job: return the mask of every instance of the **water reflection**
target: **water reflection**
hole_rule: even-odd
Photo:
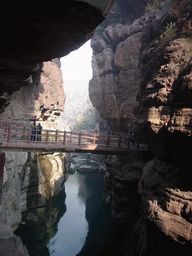
[[[89,256],[96,255],[113,255],[115,249],[114,246],[116,239],[115,240],[116,231],[112,221],[110,210],[106,206],[105,201],[106,195],[105,197],[104,189],[103,174],[99,173],[90,173],[85,175],[83,179],[83,183],[80,188],[79,194],[84,200],[86,204],[86,218],[89,224],[89,228],[85,243],[81,251],[77,254],[78,256],[89,255]],[[85,189],[87,193],[82,193]]]
[[[105,197],[104,189],[103,174],[99,173],[88,173],[84,174],[76,172],[73,174],[69,174],[68,179],[65,185],[66,199],[64,191],[63,191],[51,199],[45,207],[38,208],[32,211],[24,213],[23,220],[27,225],[21,225],[16,232],[17,235],[21,236],[23,242],[28,248],[30,256],[69,256],[100,255],[105,256],[120,255],[118,250],[116,236],[116,228],[112,221],[110,211],[105,204]]]
[[[94,255],[112,255],[118,251],[115,245],[116,240],[115,236],[116,232],[115,227],[112,222],[110,211],[105,204],[105,196],[103,186],[103,174],[99,173],[91,173],[81,174],[76,171],[73,175],[69,174],[68,180],[65,184],[66,198],[66,203],[67,211],[60,221],[58,227],[58,231],[54,238],[50,240],[48,247],[51,255],[57,256]]]
[[[78,196],[79,192],[79,188],[83,185],[82,178],[77,172],[73,175],[69,174],[67,182],[65,183],[66,199],[65,204],[66,202],[67,211],[63,217],[60,221],[58,227],[58,231],[54,238],[50,240],[48,247],[51,255],[58,256],[75,256],[82,248],[86,238],[88,230],[88,224],[85,217],[85,205],[83,202],[82,197]]]
[[[27,248],[30,256],[50,256],[48,247],[47,249],[47,244],[50,239],[54,237],[58,230],[58,224],[61,218],[66,211],[65,200],[65,194],[64,190],[49,200],[45,206],[35,209],[24,212],[22,218],[22,222],[26,224],[21,224],[15,232],[16,235],[20,236],[24,244]]]

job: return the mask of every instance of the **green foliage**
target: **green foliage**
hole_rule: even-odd
[[[83,117],[79,120],[76,120],[75,129],[79,131],[80,130],[87,130],[87,131],[91,129],[94,129],[96,124],[95,119],[95,111],[93,110],[89,111],[91,112],[87,111],[85,112]]]
[[[160,0],[150,0],[145,9],[146,12],[151,12],[158,8],[161,4],[162,1]]]
[[[177,35],[176,31],[177,33],[177,30],[176,23],[172,23],[172,22],[168,24],[169,23],[167,23],[161,36],[160,35],[160,39],[156,41],[156,43],[161,44],[166,44],[175,39]]]
[[[187,11],[190,12],[192,11],[192,6],[190,4],[187,8]]]
[[[39,217],[43,218],[44,220],[46,218],[46,214],[44,209],[42,210],[40,210],[36,211],[36,215]]]

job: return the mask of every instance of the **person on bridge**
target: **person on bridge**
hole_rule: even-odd
[[[35,141],[36,139],[36,129],[37,129],[36,125],[36,121],[34,120],[33,124],[31,126],[31,135],[32,133],[31,137],[31,141]]]
[[[39,123],[37,127],[37,141],[41,141],[42,127],[40,123]]]

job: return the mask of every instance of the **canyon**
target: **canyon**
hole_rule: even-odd
[[[122,8],[125,12],[126,6],[118,6],[118,0],[110,15],[110,22],[105,21],[99,25],[92,40],[93,56],[93,76],[89,86],[89,93],[91,101],[113,130],[128,132],[135,126],[140,128],[140,132],[151,141],[153,146],[154,158],[145,165],[138,185],[138,189],[143,207],[143,213],[142,220],[136,233],[139,236],[136,255],[148,254],[153,255],[160,254],[165,255],[187,255],[191,248],[191,220],[192,214],[191,195],[191,174],[192,166],[191,155],[192,151],[191,136],[192,125],[191,118],[192,111],[191,106],[191,31],[191,1],[151,1],[133,21],[131,17],[123,19]],[[112,191],[111,198],[113,211],[119,208],[112,203],[120,204],[123,199],[119,194],[119,185],[123,190],[129,190],[129,168],[117,167],[117,163],[108,168],[113,174],[111,187]],[[121,18],[120,23],[117,19],[118,14]],[[124,184],[127,176],[127,188]],[[148,243],[148,249],[145,248]]]
[[[58,58],[81,46],[87,40],[92,37],[91,43],[93,51],[93,76],[89,86],[89,95],[93,105],[107,122],[113,131],[126,132],[139,126],[140,131],[152,144],[154,156],[150,159],[147,164],[142,161],[136,162],[134,157],[129,159],[119,158],[107,159],[106,181],[109,195],[109,200],[113,216],[127,225],[126,216],[129,203],[134,205],[131,211],[139,212],[132,227],[135,231],[133,244],[135,249],[132,254],[126,249],[131,240],[128,232],[124,231],[123,255],[190,255],[192,238],[192,192],[191,181],[192,159],[192,141],[191,137],[192,125],[191,87],[192,25],[192,0],[141,1],[119,1],[115,3],[106,19],[104,13],[110,1],[102,8],[88,4],[95,1],[66,1],[65,5],[61,0],[56,5],[49,1],[46,7],[42,0],[36,5],[32,3],[28,6],[20,6],[19,11],[12,19],[11,23],[6,23],[6,13],[2,18],[4,27],[0,62],[0,97],[1,113],[0,118],[7,118],[24,121],[28,124],[35,118],[43,123],[44,127],[49,127],[50,123],[56,128],[61,124],[57,120],[64,108],[65,96],[62,87],[62,80]],[[5,161],[5,169],[2,188],[1,209],[7,216],[8,222],[14,230],[21,219],[21,211],[26,209],[26,196],[30,198],[29,181],[36,178],[30,176],[29,160],[33,162],[35,170],[34,174],[42,180],[38,187],[42,192],[42,196],[37,200],[29,199],[29,208],[40,202],[44,204],[54,193],[58,193],[57,187],[51,186],[59,181],[60,188],[64,181],[63,170],[58,170],[59,175],[55,181],[55,174],[51,175],[51,166],[55,166],[55,161],[60,161],[66,156],[54,155],[35,156],[25,155],[18,159],[14,154],[6,153],[6,158],[2,152],[1,162]],[[9,228],[8,235],[3,238],[16,239]],[[129,202],[126,194],[134,194],[133,201]],[[10,16],[16,6],[11,4]],[[5,219],[1,216],[1,222],[7,225]],[[9,202],[10,194],[14,197]],[[10,210],[14,207],[15,214]],[[45,167],[50,170],[45,172]]]

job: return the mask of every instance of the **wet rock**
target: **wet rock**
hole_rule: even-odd
[[[98,157],[93,155],[85,154],[83,156],[79,154],[72,154],[72,162],[74,166],[73,166],[72,170],[76,170],[80,172],[102,172],[104,169],[102,162],[102,157]]]

